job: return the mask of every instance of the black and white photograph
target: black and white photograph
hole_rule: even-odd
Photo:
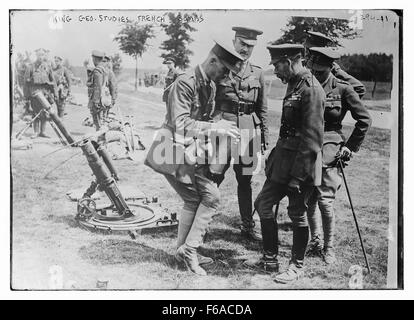
[[[241,290],[379,290],[404,288],[401,193],[402,153],[402,9],[182,9],[64,9],[9,9],[10,44],[10,289],[14,291],[63,290]]]

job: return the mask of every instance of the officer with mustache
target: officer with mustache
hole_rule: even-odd
[[[230,72],[226,78],[219,82],[217,86],[215,119],[226,119],[236,124],[241,131],[241,140],[237,158],[233,167],[238,185],[237,192],[240,216],[242,221],[241,228],[241,234],[243,238],[255,241],[260,241],[261,237],[255,230],[252,215],[252,189],[251,184],[252,176],[258,165],[258,155],[261,146],[263,151],[267,149],[268,141],[267,110],[267,100],[264,93],[264,72],[260,67],[251,63],[249,59],[257,42],[257,36],[263,33],[259,30],[243,27],[232,27],[236,34],[233,43],[236,52],[244,59],[240,71],[236,73]],[[230,158],[227,165],[223,167],[222,178],[230,165]],[[258,133],[261,128],[262,134]]]

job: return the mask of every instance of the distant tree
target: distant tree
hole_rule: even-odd
[[[117,77],[120,74],[122,67],[121,68],[122,59],[119,53],[115,53],[111,58],[112,62],[113,71]]]
[[[160,49],[161,49],[167,52],[161,54],[162,58],[170,57],[174,58],[176,62],[176,66],[182,69],[186,69],[189,65],[190,59],[188,57],[194,53],[187,47],[194,40],[190,37],[190,33],[197,30],[189,24],[195,14],[180,14],[182,13],[175,14],[170,12],[168,15],[169,19],[169,23],[160,24],[169,38],[161,43]]]
[[[277,40],[274,44],[289,43],[303,43],[306,37],[306,31],[313,31],[321,33],[331,37],[337,44],[339,39],[343,38],[352,39],[358,36],[357,32],[349,26],[349,20],[344,19],[313,17],[307,17],[291,16],[289,19],[285,27],[281,30],[283,33],[282,37]]]
[[[147,50],[148,46],[147,41],[155,36],[152,25],[141,25],[137,22],[133,23],[126,23],[122,29],[114,39],[114,41],[118,42],[121,51],[135,59],[135,90],[137,90],[138,80],[138,57],[141,58],[143,53]]]
[[[361,54],[345,55],[340,58],[339,63],[345,70],[360,80],[366,81],[370,81],[374,82],[373,89],[371,93],[372,97],[374,97],[377,85],[377,82],[392,82],[393,66],[393,56],[382,53],[372,53],[368,55]]]

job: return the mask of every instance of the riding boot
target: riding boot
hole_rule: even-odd
[[[252,200],[252,190],[250,185],[250,181],[247,182],[243,181],[243,183],[248,185],[241,185],[239,183],[237,192],[238,196],[239,211],[240,213],[242,222],[241,227],[241,233],[242,237],[249,240],[258,241],[262,241],[262,238],[258,232],[256,232],[254,228],[255,226],[252,215],[252,207],[253,209]]]
[[[292,252],[291,263],[292,263],[297,266],[295,267],[302,268],[303,266],[306,249],[308,243],[309,237],[309,229],[306,225],[306,227],[300,227],[294,226],[293,229],[293,239]]]
[[[293,226],[293,235],[292,256],[287,270],[275,276],[274,278],[274,282],[286,284],[294,282],[298,280],[304,276],[303,265],[305,253],[309,236],[309,227],[301,227]]]
[[[274,272],[278,272],[279,266],[277,258],[278,254],[278,228],[277,223],[275,219],[271,218],[272,219],[262,219],[261,223],[263,242],[263,256],[259,259],[248,260],[244,264],[249,267],[254,267],[262,269],[266,271]]]
[[[195,214],[196,213],[192,211],[187,209],[183,209],[179,218],[178,230],[177,237],[177,249],[185,243],[188,234],[190,230],[194,220]]]

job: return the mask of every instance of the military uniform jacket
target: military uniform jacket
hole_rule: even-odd
[[[71,87],[71,78],[69,72],[67,68],[63,66],[60,66],[60,67],[53,70],[53,72],[57,86],[62,85],[68,90],[70,91]]]
[[[53,74],[52,69],[47,62],[36,61],[35,63],[28,66],[25,73],[25,80],[28,85],[30,95],[37,90],[41,90],[48,97],[50,97],[52,93],[57,98],[57,86]]]
[[[344,81],[338,79],[331,74],[323,85],[324,90],[326,94],[326,100],[324,116],[325,124],[323,155],[323,161],[325,166],[334,162],[336,153],[339,151],[341,145],[343,144],[353,152],[357,152],[363,141],[367,131],[371,124],[371,118],[366,108],[359,97],[350,84]],[[355,126],[349,138],[347,140],[342,132],[342,122],[345,116],[349,110],[352,116],[356,121]]]
[[[277,183],[286,184],[293,178],[298,179],[302,184],[309,185],[320,185],[322,169],[322,161],[323,129],[324,123],[323,118],[325,98],[325,94],[321,86],[308,70],[304,70],[298,74],[295,78],[289,81],[287,91],[283,101],[283,108],[279,138],[275,147],[269,156],[265,170],[267,178]]]
[[[91,74],[90,81],[87,82],[88,87],[89,107],[93,105],[97,105],[101,104],[101,101],[103,85],[105,84],[107,76],[107,72],[102,64],[98,64],[93,70]]]
[[[172,69],[170,70],[169,70],[165,78],[165,85],[162,99],[165,103],[167,101],[169,92],[172,84],[175,81],[179,74],[177,70],[176,69]]]
[[[237,104],[239,102],[243,102],[252,104],[255,115],[258,117],[258,121],[253,118],[251,128],[240,128],[243,129],[249,129],[253,128],[258,124],[254,122],[262,122],[261,123],[262,128],[266,145],[268,142],[268,132],[267,109],[267,100],[264,91],[265,87],[264,82],[264,73],[260,67],[254,65],[247,61],[245,68],[237,74],[232,73],[217,84],[216,102],[217,110],[219,110],[221,105]],[[241,94],[237,92],[241,90]]]
[[[173,131],[176,140],[187,148],[194,147],[194,138],[199,139],[207,134],[207,130],[211,128],[210,117],[214,107],[215,84],[211,81],[206,81],[203,76],[200,70],[200,66],[197,66],[194,71],[178,76],[171,88],[167,102],[167,110],[165,126]],[[178,180],[185,183],[191,183],[194,176],[196,165],[184,163],[177,166],[175,177]]]
[[[362,99],[366,92],[366,89],[364,85],[358,80],[343,70],[342,70],[338,64],[334,62],[333,65],[332,71],[333,75],[339,79],[344,81],[350,84],[358,95]]]

